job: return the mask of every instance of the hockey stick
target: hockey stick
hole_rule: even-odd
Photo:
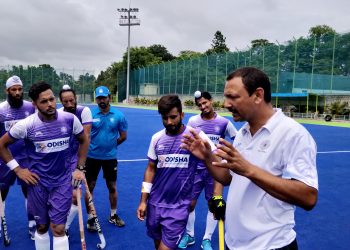
[[[86,179],[85,180],[84,178],[83,183],[84,181],[85,191],[88,197],[88,205],[92,214],[94,219],[94,223],[96,227],[100,241],[101,242],[97,244],[97,248],[100,249],[104,249],[106,245],[105,237],[104,236],[102,232],[101,226],[97,217],[97,216],[91,193],[90,193],[88,185]]]
[[[82,211],[81,196],[81,189],[79,188],[77,188],[77,198],[78,210],[79,228],[80,233],[81,245],[82,250],[86,250],[86,244],[85,240],[84,227]]]
[[[1,189],[0,192],[0,210],[1,222],[1,226],[3,234],[3,242],[5,246],[9,246],[11,242],[11,241],[8,234],[7,226],[5,217],[5,213],[3,203],[1,193]]]
[[[222,219],[221,218],[218,222],[218,225],[219,229],[218,227],[219,237],[219,250],[224,250],[224,223]]]

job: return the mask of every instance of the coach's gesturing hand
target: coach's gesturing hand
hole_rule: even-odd
[[[18,177],[26,183],[29,184],[36,185],[40,179],[38,175],[32,172],[28,169],[26,168],[22,168],[19,166],[15,168],[14,171]]]
[[[244,176],[247,176],[249,172],[254,166],[248,161],[233,147],[231,143],[225,140],[220,138],[220,144],[217,144],[217,150],[214,155],[216,155],[222,159],[222,161],[220,162],[212,162],[213,166],[221,167],[230,169],[231,170],[237,174]]]

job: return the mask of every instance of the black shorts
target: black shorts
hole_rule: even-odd
[[[102,166],[103,174],[103,178],[107,181],[109,181],[116,182],[117,178],[117,168],[118,162],[116,159],[106,160],[102,160],[90,158],[88,157],[86,161],[86,171],[85,175],[88,182],[95,181],[96,181],[101,168]]]

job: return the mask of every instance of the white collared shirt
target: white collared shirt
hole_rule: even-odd
[[[226,220],[226,233],[225,237],[228,247],[232,250],[265,250],[279,248],[289,244],[295,239],[296,234],[293,228],[295,224],[294,217],[295,206],[277,199],[270,195],[247,178],[231,172],[232,178],[227,199]],[[274,175],[287,179],[296,179],[312,187],[318,189],[318,180],[316,166],[316,145],[312,137],[304,127],[292,119],[284,115],[280,109],[275,109],[275,114],[269,119],[267,123],[252,136],[249,130],[249,125],[247,124],[241,128],[236,137],[234,142],[234,146],[242,155],[246,159],[253,164]]]

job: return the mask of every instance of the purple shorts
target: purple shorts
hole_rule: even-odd
[[[213,194],[214,182],[213,178],[207,169],[203,169],[197,169],[196,171],[193,189],[192,196],[192,200],[197,200],[199,196],[203,189],[205,190],[205,196],[206,200],[209,200],[212,196]]]
[[[179,242],[186,227],[187,222],[189,213],[189,207],[188,205],[177,208],[171,208],[157,207],[151,204],[148,204],[147,209],[147,216],[146,220],[147,232],[148,236],[156,240],[161,240],[168,248],[172,249],[176,249]]]
[[[14,171],[12,171],[7,167],[5,163],[1,163],[3,164],[0,164],[0,189],[6,189],[13,185],[16,179],[16,175]]]
[[[45,187],[39,183],[40,184],[34,185],[28,185],[28,212],[33,215],[37,223],[42,225],[52,223],[57,225],[66,223],[67,217],[71,206],[72,198],[72,187],[71,183],[64,184],[58,187],[53,187],[51,188]]]

